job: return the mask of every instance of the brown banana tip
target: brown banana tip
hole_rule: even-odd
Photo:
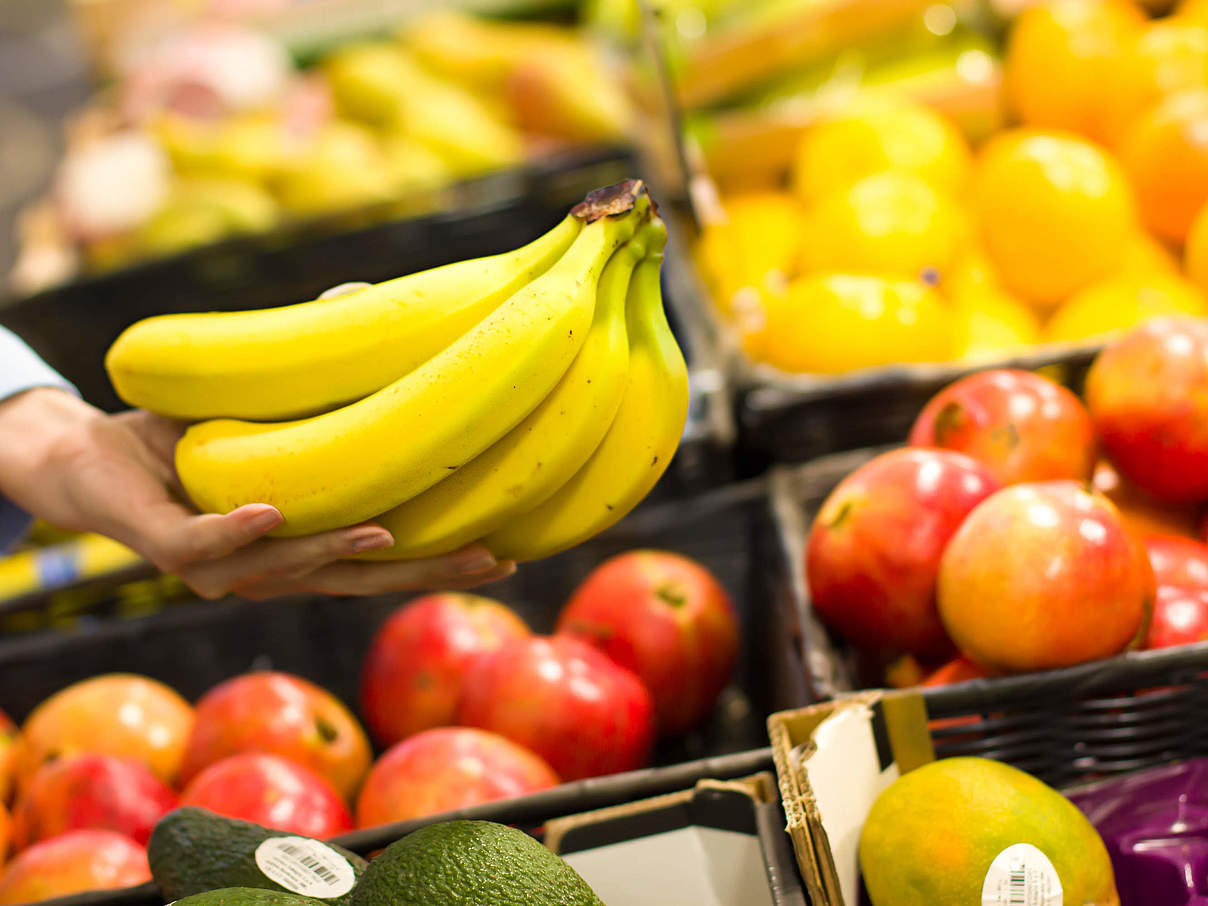
[[[571,210],[572,215],[588,224],[607,216],[619,216],[632,210],[638,198],[646,193],[645,183],[639,179],[628,179],[616,184],[594,190]]]

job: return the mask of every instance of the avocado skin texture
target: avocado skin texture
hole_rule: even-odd
[[[148,843],[147,854],[153,878],[166,899],[170,901],[224,888],[255,888],[286,893],[301,900],[309,900],[288,891],[262,873],[255,861],[255,849],[265,839],[298,835],[266,828],[253,823],[221,816],[202,808],[182,807],[168,813],[157,824]],[[332,844],[326,844],[348,859],[358,880],[368,864],[359,856]],[[318,900],[322,903],[350,906],[352,890],[340,897]]]
[[[520,830],[488,821],[449,821],[423,828],[390,845],[373,861],[353,891],[353,906],[571,906],[605,906],[582,878],[566,862]]]
[[[263,889],[240,887],[230,887],[205,892],[186,897],[174,902],[171,906],[321,906],[322,901],[283,891],[272,891]]]

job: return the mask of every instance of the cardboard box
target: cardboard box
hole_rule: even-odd
[[[935,759],[924,704],[920,694],[871,691],[800,709],[771,715],[768,722],[788,831],[812,906],[857,906],[859,899],[858,842],[863,823],[878,795],[904,773]]]
[[[737,781],[701,780],[694,789],[550,821],[545,831],[546,845],[563,856],[584,878],[608,906],[805,906],[806,902],[783,830],[784,820],[771,773],[766,772]]]

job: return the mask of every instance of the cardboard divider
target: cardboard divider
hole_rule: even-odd
[[[634,906],[655,902],[668,906],[784,906],[806,902],[798,884],[785,885],[792,866],[783,862],[783,818],[774,825],[759,816],[779,810],[773,774],[767,772],[734,780],[702,779],[688,790],[550,821],[545,834],[545,843],[577,869],[610,906]]]
[[[858,906],[859,880],[857,845],[865,817],[878,796],[899,776],[934,759],[923,700],[918,694],[869,691],[801,709],[772,715],[767,721],[781,794],[797,862],[813,906]]]

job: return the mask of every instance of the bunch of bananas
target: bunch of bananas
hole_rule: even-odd
[[[111,347],[106,364],[117,392],[128,404],[193,422],[176,447],[176,467],[185,490],[202,511],[225,512],[251,502],[270,503],[286,516],[277,536],[311,534],[374,519],[392,532],[395,545],[363,556],[374,560],[435,556],[480,540],[500,559],[533,560],[567,549],[617,522],[643,498],[663,474],[679,442],[689,404],[686,368],[663,311],[659,280],[666,231],[640,181],[631,180],[593,192],[550,232],[514,252],[457,263],[378,284],[343,296],[261,311],[172,315],[148,319],[131,326]]]

